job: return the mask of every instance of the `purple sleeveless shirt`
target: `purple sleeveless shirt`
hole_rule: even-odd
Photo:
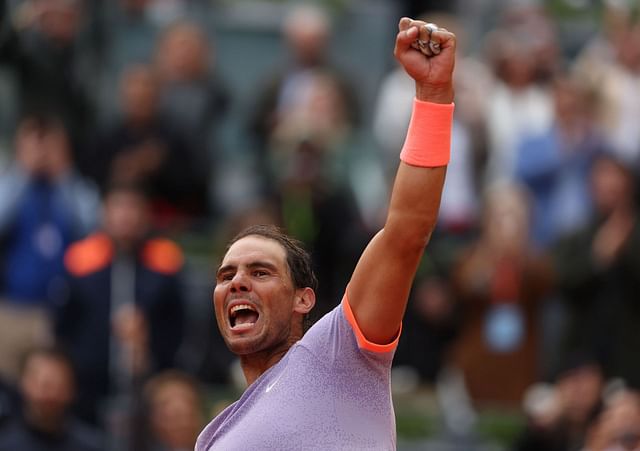
[[[396,450],[395,420],[390,389],[390,369],[398,338],[388,345],[377,345],[366,341],[356,323],[345,296],[341,304],[322,318],[286,353],[284,357],[249,386],[240,399],[228,407],[207,425],[197,440],[196,451],[276,450],[280,451],[335,450]]]

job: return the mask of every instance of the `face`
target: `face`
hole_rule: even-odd
[[[76,35],[80,23],[80,16],[79,5],[65,0],[60,0],[54,1],[49,0],[41,2],[43,6],[43,12],[40,18],[40,25],[45,35],[61,43],[66,44],[72,42]]]
[[[162,442],[176,449],[193,447],[201,427],[200,408],[197,395],[191,388],[179,382],[175,382],[164,386],[157,392],[151,401],[151,420],[155,433]]]
[[[301,316],[309,311],[303,301],[308,289],[294,289],[286,257],[285,249],[274,240],[252,235],[236,241],[227,252],[217,273],[214,295],[214,304],[218,325],[222,335],[230,350],[238,355],[247,355],[262,352],[277,352],[288,348],[290,340],[295,333],[296,322],[301,323]]]
[[[619,206],[628,202],[632,197],[633,190],[629,175],[617,164],[606,159],[601,159],[596,162],[592,170],[591,181],[593,199],[597,209],[604,214],[608,214]]]
[[[69,368],[58,360],[45,356],[33,356],[27,364],[21,383],[23,395],[31,413],[41,419],[55,419],[63,415],[73,398],[73,379]]]
[[[143,237],[147,232],[150,226],[150,216],[148,204],[141,195],[124,191],[120,191],[109,194],[105,202],[103,212],[103,219],[104,227],[108,234],[121,244],[125,246],[132,244]]]
[[[132,67],[127,70],[123,76],[121,90],[123,110],[126,117],[131,120],[144,122],[150,120],[156,113],[157,106],[158,88],[156,79],[150,68],[142,65]]]
[[[208,51],[206,40],[199,30],[189,25],[185,25],[172,31],[169,35],[166,36],[160,48],[158,56],[159,67],[165,78],[176,81],[197,79],[205,75],[207,63]]]
[[[46,175],[54,169],[65,170],[69,168],[71,164],[71,159],[68,139],[65,131],[62,126],[49,126],[44,128],[31,119],[26,119],[19,127],[16,136],[16,156],[17,160],[23,169],[32,174],[39,175]]]

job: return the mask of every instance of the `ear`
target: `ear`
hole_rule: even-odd
[[[314,306],[316,301],[316,297],[315,293],[312,288],[306,287],[308,288],[298,289],[296,295],[294,302],[294,311],[303,315],[304,315],[310,312]]]

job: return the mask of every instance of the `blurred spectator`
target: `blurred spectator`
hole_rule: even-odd
[[[609,143],[617,156],[628,163],[637,172],[640,166],[640,130],[633,118],[640,115],[640,45],[640,24],[636,23],[628,26],[618,41],[616,48],[616,60],[605,67],[596,83],[602,93],[602,107],[600,120]]]
[[[487,100],[486,121],[488,145],[488,155],[485,179],[487,183],[497,181],[511,180],[513,176],[517,145],[521,139],[529,134],[536,133],[549,129],[553,116],[553,109],[551,96],[546,86],[540,82],[539,68],[542,62],[535,57],[541,54],[538,46],[546,43],[545,39],[552,41],[552,37],[545,37],[541,40],[545,33],[550,33],[551,29],[547,27],[531,28],[526,21],[523,25],[494,30],[486,39],[486,51],[491,62],[496,81]]]
[[[615,63],[617,53],[616,48],[623,39],[632,17],[630,7],[632,2],[612,1],[602,1],[603,10],[600,19],[601,30],[597,30],[583,46],[573,62],[573,67],[582,79],[590,83],[596,83],[608,66]]]
[[[604,386],[604,378],[601,366],[593,356],[584,352],[574,352],[564,363],[557,376],[553,385],[538,384],[531,387],[524,398],[524,408],[528,421],[525,431],[519,436],[514,445],[514,451],[561,451],[582,450],[589,426],[599,413],[602,406],[601,399]]]
[[[349,87],[346,80],[328,59],[328,46],[331,35],[331,26],[330,19],[322,9],[312,5],[301,5],[292,9],[284,20],[282,31],[287,45],[289,60],[280,65],[275,75],[268,80],[258,95],[257,102],[250,126],[257,143],[260,158],[264,158],[268,140],[275,128],[283,122],[282,115],[287,113],[296,102],[310,94],[309,85],[314,83],[314,77],[318,72],[327,73],[336,81],[341,97],[345,102],[344,118],[350,124],[354,124],[358,115],[358,108],[353,89]]]
[[[22,407],[20,413],[0,430],[0,450],[5,451],[23,450],[28,451],[95,451],[104,449],[101,434],[72,417],[69,412],[76,390],[73,367],[67,355],[54,348],[36,348],[30,352],[26,358],[20,382],[20,390],[22,397]]]
[[[216,73],[215,58],[212,48],[212,41],[196,24],[184,21],[176,23],[166,29],[160,39],[156,49],[155,62],[160,84],[160,107],[161,114],[176,132],[188,143],[187,148],[195,154],[190,157],[194,162],[193,168],[198,171],[196,178],[200,180],[210,180],[215,170],[214,164],[219,156],[219,145],[217,133],[229,105],[229,95]]]
[[[308,245],[312,252],[318,277],[323,279],[323,287],[319,292],[314,316],[326,313],[340,297],[348,280],[349,269],[355,265],[359,254],[366,244],[367,228],[363,218],[371,209],[377,212],[383,195],[374,186],[384,185],[380,170],[376,172],[375,157],[370,153],[362,151],[348,116],[348,102],[340,88],[340,82],[330,72],[310,71],[306,75],[305,90],[301,89],[280,112],[279,119],[269,135],[266,158],[274,192],[273,197],[285,228]],[[371,206],[371,193],[375,196]]]
[[[576,230],[586,223],[591,214],[591,201],[589,187],[589,173],[596,155],[605,148],[603,138],[598,132],[594,122],[595,107],[595,95],[583,81],[567,76],[558,76],[553,82],[553,93],[555,109],[555,120],[549,127],[529,136],[524,137],[517,148],[515,171],[516,178],[522,181],[529,190],[533,202],[532,223],[532,239],[539,246],[546,248],[563,235]]]
[[[191,1],[171,0],[114,0],[101,5],[101,18],[104,25],[104,29],[107,65],[106,69],[109,73],[109,78],[121,73],[128,66],[142,62],[148,62],[162,29],[171,23],[184,18],[190,5],[196,3]],[[108,107],[113,106],[109,98],[104,99]],[[108,91],[114,87],[107,86]]]
[[[102,230],[72,245],[65,256],[65,263],[69,274],[68,286],[58,312],[57,335],[67,347],[78,369],[79,389],[79,412],[88,419],[105,421],[109,430],[116,440],[127,436],[127,431],[120,430],[136,412],[138,390],[145,377],[159,370],[174,366],[177,352],[182,340],[184,308],[180,272],[183,261],[182,252],[176,244],[164,238],[154,237],[150,221],[150,208],[146,198],[137,187],[121,185],[111,187],[104,200]]]
[[[640,114],[640,48],[638,44],[640,37],[640,24],[633,9],[638,7],[632,2],[610,2],[604,2],[606,6],[603,17],[603,32],[592,39],[578,56],[575,63],[576,72],[596,89],[601,98],[598,121],[604,132],[609,145],[618,157],[634,168],[636,172],[640,170],[640,132],[633,118]]]
[[[68,128],[74,145],[81,141],[85,133],[92,125],[94,107],[90,92],[95,87],[90,84],[97,78],[94,72],[96,66],[95,53],[80,46],[88,41],[78,39],[84,20],[81,0],[27,0],[21,3],[13,15],[7,6],[7,0],[0,0],[0,17],[6,18],[0,29],[0,64],[6,64],[15,71],[17,84],[19,107],[21,111],[47,110],[56,112]]]
[[[589,432],[587,441],[584,451],[640,451],[640,393],[634,390],[625,390],[620,393],[616,393],[608,401],[604,410]]]
[[[155,376],[146,383],[144,390],[144,396],[147,405],[151,439],[148,451],[183,451],[192,450],[195,446],[197,437],[204,425],[202,396],[196,380],[184,373],[174,370],[168,370]]]
[[[87,169],[98,181],[103,190],[111,183],[131,183],[143,185],[151,197],[153,218],[156,225],[165,227],[187,225],[207,211],[207,181],[189,144],[168,120],[162,116],[159,107],[159,80],[151,68],[143,65],[135,65],[128,68],[123,75],[121,86],[122,113],[119,119],[99,135]]]
[[[640,290],[640,226],[636,201],[635,181],[629,168],[610,155],[601,155],[594,164],[591,176],[592,192],[595,208],[594,216],[584,228],[568,236],[558,243],[555,255],[555,265],[560,293],[567,307],[569,321],[563,346],[566,351],[576,348],[589,349],[603,360],[606,375],[620,377],[633,384],[640,384],[640,361],[637,357],[640,346],[640,336],[637,332],[637,325],[640,320],[640,312],[637,301]]]
[[[0,305],[0,373],[10,380],[16,380],[21,356],[29,347],[46,342],[50,333],[48,316],[56,284],[60,283],[64,273],[63,256],[68,245],[94,229],[100,201],[96,189],[77,174],[74,167],[68,134],[62,122],[57,116],[36,113],[25,115],[20,121],[15,137],[15,160],[0,177],[0,249],[2,261],[0,268],[0,291],[2,299]]]
[[[452,278],[454,292],[460,304],[462,320],[459,338],[453,346],[453,363],[462,370],[471,397],[478,405],[492,403],[502,404],[508,406],[519,402],[525,390],[537,377],[536,357],[539,343],[538,332],[538,313],[540,300],[547,294],[550,283],[550,269],[545,257],[537,253],[528,239],[529,210],[528,200],[521,189],[514,185],[498,184],[487,191],[480,237],[461,253],[453,267]]]

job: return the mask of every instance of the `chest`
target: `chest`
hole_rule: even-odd
[[[282,362],[249,389],[239,401],[208,426],[209,439],[207,447],[197,449],[220,450],[260,449],[265,450],[323,450],[344,449],[345,444],[349,444],[349,449],[394,449],[395,426],[388,386],[373,377],[357,378],[357,372],[326,365],[299,349],[286,362]]]

